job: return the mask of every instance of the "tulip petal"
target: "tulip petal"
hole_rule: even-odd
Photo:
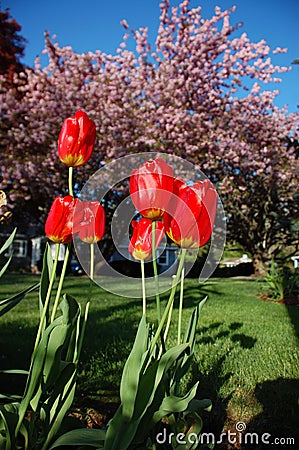
[[[78,167],[86,163],[90,159],[93,149],[96,137],[96,130],[94,122],[91,120],[85,112],[78,110],[74,116],[67,118],[64,122],[59,135],[58,142],[58,154],[61,161],[68,167]]]
[[[128,249],[134,258],[138,260],[145,260],[150,258],[152,254],[152,221],[146,218],[142,218],[137,222],[132,220],[133,233],[129,245]],[[156,222],[156,250],[161,242],[163,237],[165,234],[164,230],[164,226],[162,222]]]
[[[173,169],[161,158],[157,158],[154,160],[148,160],[138,168],[133,170],[130,179],[130,192],[133,203],[137,210],[145,217],[151,219],[157,219],[161,218],[166,210],[171,199],[173,187]]]

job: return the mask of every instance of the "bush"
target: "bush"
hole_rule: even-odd
[[[287,267],[278,267],[274,260],[272,260],[268,272],[264,278],[266,282],[266,288],[267,292],[266,294],[271,300],[278,301],[291,298],[297,296],[299,293],[299,274],[298,270]]]

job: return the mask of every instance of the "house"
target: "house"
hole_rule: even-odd
[[[37,272],[41,270],[42,260],[43,254],[47,240],[48,239],[44,236],[29,237],[28,235],[22,234],[17,233],[12,243],[5,252],[4,257],[7,260],[12,254],[12,258],[9,266],[9,270],[19,270],[26,271]],[[0,241],[1,247],[5,241],[9,238],[9,234],[3,233],[5,234],[0,234]]]
[[[243,254],[241,257],[227,258],[221,260],[215,272],[215,276],[221,276],[225,277],[236,276],[249,276],[254,273],[253,260],[247,254]]]
[[[252,259],[248,257],[248,255],[247,254],[243,254],[242,257],[234,258],[228,258],[221,261],[220,260],[220,265],[230,268],[233,267],[235,267],[241,264],[248,264],[252,263]]]
[[[129,253],[128,248],[129,240],[119,245],[118,249],[113,253],[108,262],[108,264],[118,272],[125,275],[138,277],[141,276],[140,266],[140,262],[135,260]],[[158,273],[161,274],[167,270],[170,276],[176,273],[177,265],[177,257],[178,247],[169,245],[157,247],[157,261]],[[153,276],[153,270],[152,261],[145,262],[145,270],[146,276]]]

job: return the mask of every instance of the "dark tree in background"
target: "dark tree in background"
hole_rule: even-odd
[[[14,80],[15,74],[17,74],[24,70],[24,66],[19,59],[23,57],[26,40],[20,35],[21,27],[15,19],[11,17],[9,9],[4,10],[6,11],[0,11],[0,75],[3,75],[7,86],[12,87],[14,86]]]
[[[20,61],[24,54],[26,39],[20,35],[21,27],[19,23],[12,17],[11,17],[9,8],[5,8],[5,12],[1,10],[1,2],[0,4],[0,95],[7,90],[11,90],[14,93],[16,100],[20,99],[22,95],[18,88],[21,84],[26,84],[27,80],[27,76],[23,77],[22,82],[19,78],[19,74],[25,72],[25,66]],[[12,121],[7,118],[5,114],[1,114],[0,125],[1,134],[6,135],[8,131],[13,124]],[[0,140],[0,151],[2,154],[5,150],[5,144]],[[8,222],[2,220],[1,225],[2,232],[3,230],[3,226]],[[0,185],[2,180],[2,174],[0,169]],[[3,214],[3,208],[0,208],[0,209]]]

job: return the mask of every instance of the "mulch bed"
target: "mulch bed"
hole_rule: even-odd
[[[299,306],[299,295],[297,295],[290,297],[285,298],[277,300],[273,299],[269,294],[261,294],[257,297],[261,300],[270,303],[282,304],[288,306]]]

